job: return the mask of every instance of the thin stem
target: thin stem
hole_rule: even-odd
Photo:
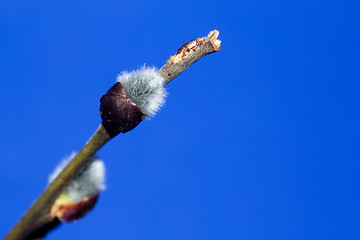
[[[110,135],[101,124],[85,145],[76,155],[72,160],[57,177],[45,190],[40,196],[32,205],[25,214],[9,233],[4,240],[14,240],[25,239],[34,231],[41,227],[46,221],[42,220],[49,212],[53,204],[68,182],[79,172],[101,147],[107,143],[111,139]]]
[[[168,84],[168,83],[182,72],[191,65],[197,61],[202,57],[209,54],[219,51],[221,47],[221,42],[218,38],[219,32],[220,31],[214,30],[209,33],[207,37],[201,37],[194,40],[190,41],[179,48],[175,56],[170,56],[165,64],[159,71],[166,80],[164,85]]]
[[[85,145],[76,155],[51,184],[44,191],[7,235],[3,240],[11,240],[30,239],[40,231],[42,235],[40,237],[45,236],[47,232],[53,228],[51,224],[54,219],[49,216],[50,209],[64,188],[83,168],[100,148],[116,135],[109,133],[101,124]],[[183,45],[174,56],[170,56],[167,62],[159,71],[162,76],[166,79],[164,86],[172,80],[188,67],[204,56],[220,50],[220,45],[221,41],[217,39],[219,34],[218,30],[214,30],[209,33],[207,37],[198,38]],[[44,233],[42,229],[47,229]],[[52,227],[45,228],[49,225]]]
[[[41,227],[36,230],[31,232],[31,234],[25,239],[28,240],[40,240],[44,238],[49,232],[60,225],[62,223],[56,218],[48,218],[50,219],[41,226]]]

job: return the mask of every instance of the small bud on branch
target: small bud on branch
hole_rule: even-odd
[[[104,127],[113,135],[117,135],[119,133],[125,133],[136,127],[144,118],[152,116],[158,111],[165,101],[166,92],[163,85],[165,80],[154,68],[149,68],[143,67],[140,69],[129,73],[125,72],[118,76],[117,81],[100,100],[100,114],[102,118]]]
[[[69,182],[52,207],[50,213],[51,217],[56,217],[63,222],[69,222],[77,220],[87,214],[94,206],[97,201],[100,191],[105,189],[105,169],[104,162],[94,156],[87,164],[80,173]],[[49,176],[49,183],[51,183],[73,158],[76,154],[74,151],[71,156],[61,162],[59,166],[55,169],[54,173]]]

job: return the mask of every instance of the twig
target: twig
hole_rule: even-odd
[[[159,71],[166,80],[165,85],[167,84],[192,64],[199,60],[202,57],[220,50],[221,46],[220,47],[221,41],[217,39],[220,31],[214,30],[209,33],[207,37],[203,37],[190,41],[179,48],[175,56],[170,56],[165,64]]]
[[[66,185],[70,182],[72,178],[78,174],[99,149],[109,141],[113,137],[101,124],[85,145],[76,155],[72,160],[58,176],[45,190],[40,196],[32,205],[24,215],[12,229],[4,239],[5,240],[11,240],[30,239],[34,237],[39,230],[43,231],[44,227],[52,224],[53,219],[49,218],[49,212],[55,201]],[[187,43],[180,48],[175,55],[170,57],[166,63],[159,71],[166,80],[164,86],[177,76],[188,67],[204,56],[220,50],[220,40],[217,39],[219,34],[220,33],[216,30],[210,32],[208,36],[195,39]],[[50,227],[45,231],[49,231],[54,227]],[[47,233],[40,232],[43,236]]]

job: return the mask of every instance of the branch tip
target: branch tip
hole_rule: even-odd
[[[219,33],[219,31],[217,30],[212,30],[214,31],[209,32],[208,36],[207,36],[210,40],[213,45],[215,51],[219,51],[221,48],[221,40],[218,39]]]
[[[178,50],[174,56],[170,56],[165,64],[159,71],[162,76],[166,80],[164,84],[165,85],[168,83],[182,72],[189,66],[197,61],[202,57],[209,54],[219,51],[221,48],[221,42],[218,38],[219,34],[219,30],[210,31],[207,37],[201,37],[190,41],[181,46]]]

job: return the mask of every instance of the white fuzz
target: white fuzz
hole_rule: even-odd
[[[135,71],[129,72],[124,72],[117,77],[117,81],[121,83],[126,93],[127,97],[137,104],[141,111],[148,117],[155,115],[155,114],[165,102],[166,92],[163,85],[165,80],[155,68],[150,68],[145,66]]]
[[[103,161],[95,157],[93,157],[84,169],[66,186],[63,192],[65,194],[70,198],[72,202],[75,202],[91,196],[98,193],[101,190],[105,189],[105,167]],[[58,175],[66,166],[76,154],[74,151],[69,157],[64,159],[56,168],[54,172],[49,176],[49,183],[53,181]]]

